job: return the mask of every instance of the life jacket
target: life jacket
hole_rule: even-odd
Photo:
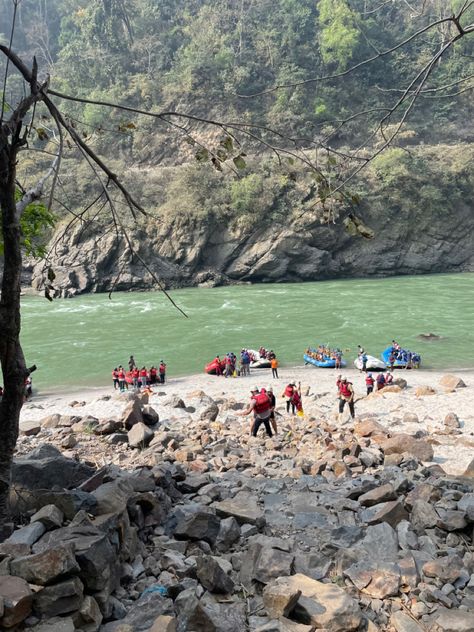
[[[366,377],[365,382],[367,386],[372,386],[374,385],[374,381],[373,377]]]
[[[287,385],[284,392],[285,396],[289,398],[293,397],[294,391],[294,387],[291,385]]]
[[[266,393],[260,393],[252,397],[255,401],[254,411],[258,414],[265,412],[271,409],[271,401]]]
[[[140,377],[145,377],[147,376],[147,372],[146,369],[141,369],[139,373]]]
[[[118,377],[118,371],[114,370],[113,369],[112,374],[113,379],[117,379]]]
[[[341,395],[345,398],[351,398],[353,393],[349,387],[353,384],[349,382],[340,382],[339,385],[339,390]]]
[[[150,375],[152,376],[156,376],[157,374],[157,370],[156,368],[152,368],[151,370],[150,368]]]
[[[166,369],[166,365],[162,364],[161,363],[159,367],[159,371],[161,374],[165,373]]]
[[[132,376],[133,378],[137,378],[139,377],[139,373],[138,368],[137,370],[136,368],[132,370]]]
[[[125,380],[125,373],[123,371],[119,371],[118,374],[118,379],[121,380]]]

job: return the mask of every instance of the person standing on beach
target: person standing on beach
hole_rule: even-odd
[[[139,390],[139,371],[137,367],[134,367],[131,372],[133,388],[136,390]]]
[[[133,355],[131,355],[128,362],[129,370],[131,371],[137,366]]]
[[[348,382],[347,378],[343,377],[339,374],[336,384],[338,389],[339,397],[339,414],[342,415],[346,402],[349,408],[352,419],[356,418],[355,417],[354,398],[354,391],[351,382]]]
[[[114,368],[112,372],[112,375],[114,390],[117,390],[119,387],[118,373],[118,369],[116,368]]]
[[[272,377],[278,379],[278,368],[279,364],[277,358],[275,357],[271,359],[271,361]]]
[[[159,371],[160,383],[163,384],[165,383],[166,373],[166,365],[163,360],[160,360]]]
[[[118,370],[118,378],[119,388],[122,393],[125,389],[125,373],[123,369],[124,368],[120,366]]]

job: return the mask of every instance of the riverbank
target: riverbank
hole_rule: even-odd
[[[434,462],[439,463],[448,474],[461,474],[471,461],[474,445],[474,370],[466,370],[456,374],[467,386],[450,391],[439,383],[445,372],[435,371],[395,371],[395,377],[407,380],[407,388],[397,392],[384,392],[365,397],[364,376],[354,369],[347,369],[343,372],[353,384],[356,394],[356,414],[358,418],[374,418],[390,432],[420,433],[429,440],[434,450]],[[267,387],[272,386],[277,397],[277,410],[285,421],[284,400],[280,397],[286,384],[293,381],[301,383],[305,416],[299,423],[304,424],[308,418],[333,423],[337,421],[336,371],[330,370],[320,370],[306,366],[280,369],[280,379],[272,379],[270,370],[255,370],[249,378],[221,378],[203,374],[174,378],[163,386],[156,386],[150,398],[150,405],[160,414],[160,418],[173,425],[173,416],[163,404],[170,396],[177,396],[187,403],[192,392],[199,390],[218,401],[248,402],[250,387]],[[100,419],[118,419],[128,402],[127,396],[116,392],[111,387],[82,389],[60,394],[36,397],[24,406],[21,417],[21,424],[31,421],[39,421],[52,414],[90,416]],[[247,436],[248,420],[234,416],[233,423],[240,426],[240,434]],[[445,425],[445,418],[453,412],[459,420],[460,428],[453,428]],[[343,419],[343,428],[349,428],[353,425],[346,412]],[[427,386],[433,389],[433,394],[417,395],[423,387],[428,393]]]

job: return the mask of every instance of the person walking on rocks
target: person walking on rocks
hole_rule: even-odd
[[[286,410],[288,414],[290,411],[290,405],[291,407],[293,416],[295,413],[295,404],[293,400],[293,395],[296,389],[296,383],[291,383],[286,386],[284,391],[282,395],[286,400]]]
[[[270,386],[267,390],[267,394],[270,400],[271,404],[271,408],[270,421],[273,431],[276,436],[277,433],[277,424],[275,414],[276,403],[276,399],[274,394],[273,392],[273,388]]]
[[[342,416],[346,402],[349,408],[352,419],[356,418],[355,417],[354,400],[354,391],[351,382],[348,382],[347,378],[340,376],[339,375],[336,384],[338,389],[339,395],[339,412]]]
[[[273,436],[270,424],[271,408],[272,410],[271,401],[265,390],[259,391],[258,387],[251,390],[251,399],[246,409],[236,414],[240,416],[245,416],[253,413],[254,417],[251,427],[251,435],[256,437],[261,424],[263,423],[267,434],[270,438]]]

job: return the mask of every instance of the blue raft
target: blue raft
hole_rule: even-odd
[[[322,368],[335,368],[335,360],[325,355],[323,360],[317,360],[310,356],[305,353],[303,357],[306,364],[312,364],[315,366]],[[346,362],[343,360],[341,360],[341,368],[346,367]]]
[[[403,349],[401,349],[395,352],[396,356],[395,361],[393,364],[394,368],[406,368],[408,363],[410,368],[418,368],[421,363],[421,357],[419,354]],[[381,354],[382,360],[386,363],[387,367],[390,367],[390,363],[389,359],[393,348],[389,345]]]

